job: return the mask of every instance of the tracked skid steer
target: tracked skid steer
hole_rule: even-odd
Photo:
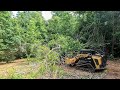
[[[88,70],[94,72],[97,70],[102,70],[106,68],[106,64],[107,60],[105,56],[105,55],[95,51],[96,50],[88,49],[82,49],[79,54],[78,53],[75,57],[71,58],[65,58],[65,62],[64,60],[65,64],[72,66],[80,67],[80,68],[84,70]]]

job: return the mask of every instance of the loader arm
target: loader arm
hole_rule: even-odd
[[[84,58],[89,56],[89,54],[79,54],[74,57],[72,58],[65,58],[65,64],[73,64],[79,60],[80,58]]]

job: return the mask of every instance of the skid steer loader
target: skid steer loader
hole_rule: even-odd
[[[64,60],[65,64],[72,66],[76,66],[84,69],[85,70],[86,69],[91,71],[94,72],[97,70],[105,69],[106,68],[106,64],[107,60],[105,56],[106,55],[102,53],[102,54],[92,49],[83,49],[79,51],[81,52],[74,57],[72,58],[65,58],[65,62]]]

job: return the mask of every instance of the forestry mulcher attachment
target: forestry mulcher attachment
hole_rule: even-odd
[[[89,70],[91,71],[94,72],[97,70],[105,69],[106,65],[107,58],[106,60],[105,54],[98,53],[98,52],[92,49],[82,49],[79,54],[78,53],[75,57],[71,58],[65,58],[65,64],[72,66],[76,66],[82,68],[80,69]]]

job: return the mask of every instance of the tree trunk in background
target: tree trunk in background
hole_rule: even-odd
[[[112,50],[112,54],[114,57],[114,50],[115,38],[115,34],[114,36],[115,32],[114,21],[114,14],[113,12],[112,18],[113,22],[112,20],[113,33],[112,44],[112,48],[111,52]]]

